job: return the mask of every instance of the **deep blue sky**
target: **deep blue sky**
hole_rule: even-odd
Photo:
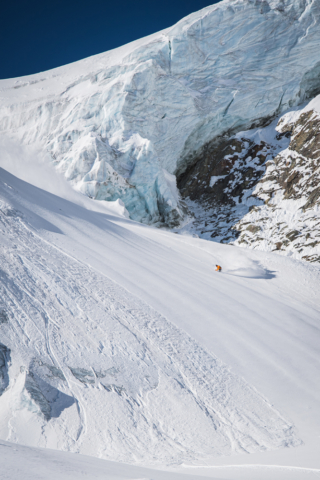
[[[66,64],[122,45],[170,26],[185,16],[200,9],[217,2],[216,0],[107,0],[3,0],[0,10],[0,78],[11,78],[35,73]]]

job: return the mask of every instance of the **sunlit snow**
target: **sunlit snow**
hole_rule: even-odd
[[[294,474],[306,473],[305,468],[317,468],[317,427],[319,420],[319,267],[302,264],[287,258],[215,244],[186,235],[179,236],[135,223],[125,217],[118,204],[97,203],[76,193],[53,172],[45,174],[46,166],[34,155],[20,169],[16,150],[7,146],[7,155],[12,158],[12,170],[20,179],[2,169],[0,190],[1,216],[1,357],[0,436],[7,441],[38,447],[54,448],[138,464],[176,467],[181,464],[190,472],[191,465],[283,464],[299,467]],[[42,169],[43,186],[51,185],[51,193],[25,182],[24,175],[33,177]],[[279,469],[273,478],[286,478],[288,470]],[[245,471],[245,478],[255,478],[256,470]],[[216,262],[223,266],[222,274],[214,273]],[[216,477],[231,478],[223,468]],[[28,158],[28,150],[19,149],[19,154]]]

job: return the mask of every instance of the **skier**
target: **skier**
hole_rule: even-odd
[[[222,271],[222,267],[218,265],[215,266],[217,267],[215,271],[221,272]]]

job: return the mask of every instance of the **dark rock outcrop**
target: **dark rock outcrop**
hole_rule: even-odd
[[[236,244],[246,243],[255,248],[261,248],[267,250],[289,252],[298,258],[313,262],[320,260],[320,217],[319,213],[320,199],[320,116],[314,109],[302,113],[291,123],[285,116],[279,121],[277,129],[283,134],[291,133],[291,139],[289,147],[280,153],[272,160],[266,163],[266,172],[258,183],[253,194],[255,198],[263,201],[264,205],[258,207],[243,217],[234,227],[240,234]],[[259,238],[248,234],[246,227],[248,221],[260,227]]]
[[[258,143],[253,139],[240,135],[228,138],[220,139],[220,141],[208,144],[194,164],[184,173],[179,176],[177,180],[178,187],[184,200],[195,217],[193,223],[192,229],[203,238],[212,239],[224,243],[228,243],[236,239],[240,234],[232,227],[258,203],[251,195],[255,187],[264,174],[266,161],[274,157],[280,145],[287,145],[286,135],[281,135],[274,145],[262,140]]]
[[[275,132],[271,125],[261,129],[245,132],[207,144],[195,162],[182,174],[178,177],[178,186],[183,197],[194,216],[193,224],[189,229],[200,236],[211,240],[270,251],[286,252],[308,261],[319,261],[320,253],[320,215],[318,211],[320,204],[320,115],[315,109],[305,110],[285,115],[279,121]],[[262,135],[263,130],[268,131],[266,135]]]
[[[1,343],[0,344],[0,396],[1,396],[5,389],[8,387],[9,383],[8,366],[10,362],[10,349]]]

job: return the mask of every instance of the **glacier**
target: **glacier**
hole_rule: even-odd
[[[185,17],[174,26],[125,46],[54,70],[16,79],[0,81],[0,131],[2,135],[38,149],[71,183],[77,190],[97,200],[121,201],[130,218],[137,221],[172,227],[180,224],[187,215],[187,210],[176,186],[176,178],[188,169],[208,142],[219,141],[229,135],[268,123],[273,118],[320,92],[319,30],[320,0],[226,0]]]

